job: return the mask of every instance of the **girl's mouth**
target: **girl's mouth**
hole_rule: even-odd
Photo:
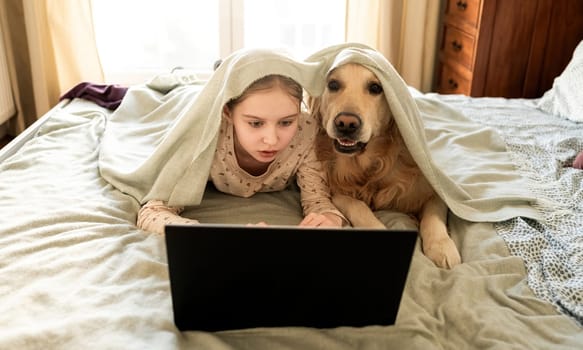
[[[259,151],[259,153],[262,157],[267,158],[272,158],[276,156],[278,152],[276,151]]]

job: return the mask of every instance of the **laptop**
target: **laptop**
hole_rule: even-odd
[[[271,226],[265,227],[238,225],[202,224],[198,225],[167,225],[165,234],[171,292],[175,324],[179,330],[217,331],[263,327],[309,327],[316,328],[357,327],[394,324],[399,307],[418,233],[411,231],[316,228],[300,228],[296,226]]]

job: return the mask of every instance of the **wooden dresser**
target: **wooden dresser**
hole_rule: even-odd
[[[435,90],[440,93],[451,93],[479,96],[523,97],[528,98],[539,97],[552,86],[553,79],[561,73],[570,60],[575,47],[583,38],[583,0],[446,0],[441,29],[441,42],[436,69]]]

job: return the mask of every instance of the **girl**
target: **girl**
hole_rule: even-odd
[[[318,128],[318,123],[310,119],[309,114],[300,112],[303,98],[303,89],[299,84],[290,78],[280,75],[267,75],[251,84],[239,97],[230,100],[223,108],[223,114],[217,144],[209,177],[219,191],[242,197],[249,197],[258,192],[267,192],[284,190],[295,177],[301,191],[301,203],[306,216],[299,226],[315,227],[322,226],[341,227],[345,219],[331,202],[326,180],[313,151],[312,145]],[[179,216],[184,207],[169,206],[162,200],[150,200],[139,210],[137,223],[140,228],[151,232],[163,233],[165,224],[195,224],[199,221]]]

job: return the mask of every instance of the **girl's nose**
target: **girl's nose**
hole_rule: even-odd
[[[263,136],[263,142],[268,145],[272,146],[276,144],[278,139],[277,132],[275,129],[269,128],[265,133]]]

